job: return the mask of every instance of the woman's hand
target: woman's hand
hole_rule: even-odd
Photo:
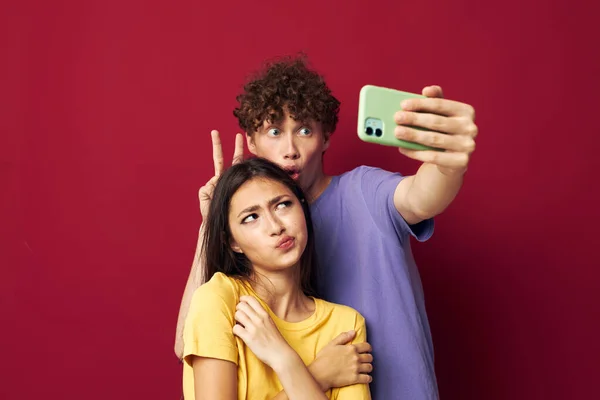
[[[283,363],[287,362],[292,357],[297,356],[294,351],[285,340],[279,331],[277,327],[267,312],[261,305],[256,298],[249,296],[241,296],[240,301],[236,307],[235,319],[237,323],[233,328],[233,333],[242,339],[245,343],[260,360],[275,370]]]
[[[349,344],[356,336],[356,331],[349,331],[341,334],[320,350],[315,359],[309,367],[311,373],[324,391],[333,388],[337,388],[357,384],[366,384],[372,381],[370,374],[373,369],[372,365],[373,357],[370,353],[372,349],[369,343],[366,342],[354,344]]]

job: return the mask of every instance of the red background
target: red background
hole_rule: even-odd
[[[413,246],[422,274],[434,340],[440,393],[444,399],[553,399],[588,398],[597,392],[600,275],[597,248],[600,197],[594,169],[598,169],[598,58],[597,4],[561,1],[538,6],[523,1],[379,1],[309,2],[98,1],[16,2],[2,4],[1,37],[0,248],[2,321],[0,399],[127,399],[133,398],[176,399],[180,394],[180,367],[172,351],[177,310],[194,251],[199,221],[197,190],[213,174],[209,129],[222,130],[226,155],[231,155],[236,124],[232,114],[236,96],[248,73],[259,67],[264,59],[304,50],[342,102],[341,122],[326,157],[326,171],[336,174],[364,163],[412,174],[418,166],[392,149],[361,143],[354,132],[358,89],[368,83],[417,92],[427,84],[441,84],[447,97],[475,105],[480,135],[464,189],[449,210],[437,219],[437,231],[430,242]]]

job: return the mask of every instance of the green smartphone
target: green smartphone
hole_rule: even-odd
[[[360,139],[367,142],[388,146],[401,147],[414,150],[441,150],[435,148],[395,138],[394,129],[397,125],[394,119],[394,114],[402,109],[400,105],[403,100],[411,98],[424,98],[425,96],[408,92],[404,92],[393,89],[370,85],[366,85],[361,88],[359,98],[358,125],[357,132]],[[420,127],[413,127],[411,128],[422,130],[428,130]]]

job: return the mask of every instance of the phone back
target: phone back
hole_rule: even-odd
[[[398,139],[395,136],[394,130],[397,125],[394,119],[394,114],[402,109],[400,105],[403,100],[411,98],[422,98],[426,96],[371,85],[366,85],[360,90],[359,101],[358,124],[357,132],[360,139],[366,142],[389,146],[400,147],[416,150],[435,150],[434,148]]]

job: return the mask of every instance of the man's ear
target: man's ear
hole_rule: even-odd
[[[253,137],[254,136],[250,135],[246,132],[246,136],[247,146],[249,150],[252,154],[256,156],[257,155],[256,150],[256,148]]]
[[[328,133],[326,133],[322,136],[324,136],[324,143],[323,152],[328,149],[328,148],[330,144],[330,139],[331,135]]]

